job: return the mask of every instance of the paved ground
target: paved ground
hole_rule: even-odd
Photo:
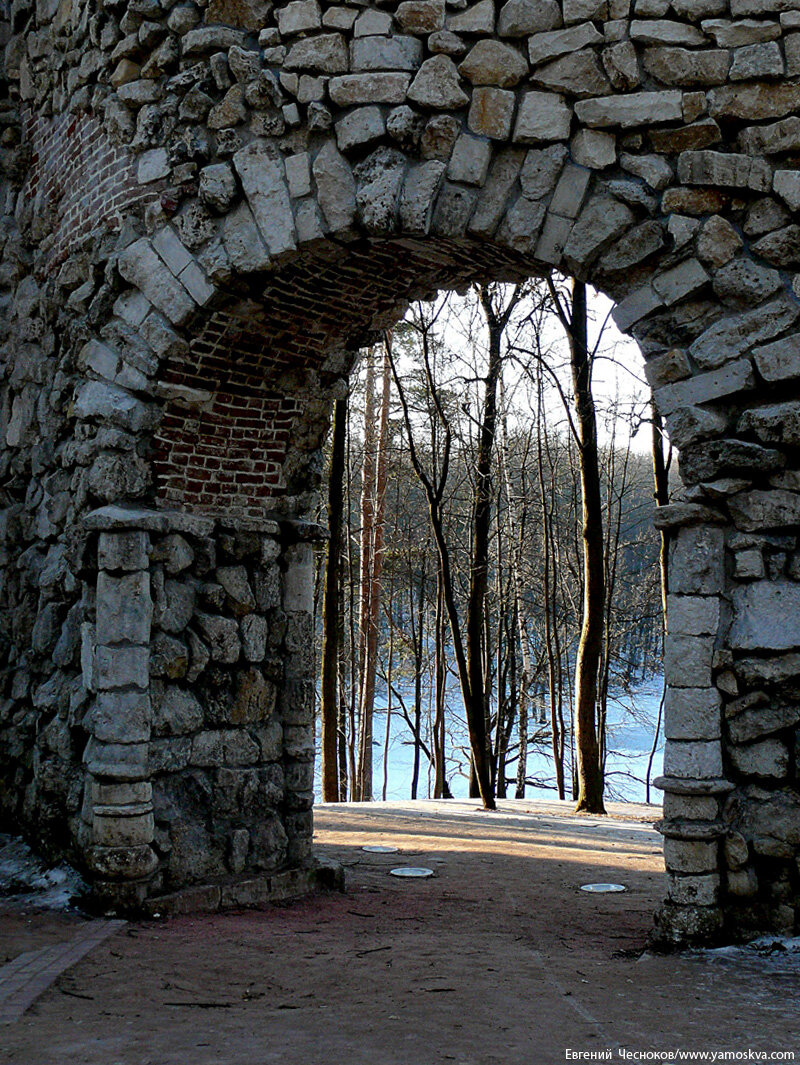
[[[800,958],[779,953],[770,958],[739,952],[686,957],[640,955],[661,890],[660,840],[647,823],[647,807],[626,807],[626,818],[576,818],[554,803],[504,802],[500,813],[488,816],[466,802],[320,807],[317,816],[319,844],[348,865],[348,894],[320,896],[255,912],[124,925],[58,978],[21,1018],[0,1028],[0,1062],[18,1065],[323,1065],[430,1065],[442,1061],[468,1065],[554,1065],[576,1050],[632,1051],[707,1050],[797,1051],[800,1061]],[[0,939],[6,959],[27,948],[24,921],[41,947],[40,916],[14,913],[0,918]],[[86,935],[87,924],[74,916],[50,922],[55,942]],[[432,879],[405,881],[388,876],[396,865],[423,865],[436,870]],[[628,886],[625,894],[593,895],[579,891],[581,883],[613,880]],[[398,855],[367,854],[363,844],[398,845]]]

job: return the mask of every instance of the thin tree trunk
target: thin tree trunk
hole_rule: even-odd
[[[480,776],[482,801],[485,809],[495,810],[494,798],[489,788],[485,752],[485,729],[481,693],[477,696],[478,708],[472,696],[467,659],[454,588],[449,547],[445,536],[442,507],[443,494],[447,479],[452,441],[452,433],[432,376],[426,333],[422,333],[422,343],[426,375],[437,415],[444,429],[444,439],[442,467],[436,483],[427,475],[417,452],[405,390],[390,352],[392,372],[402,407],[411,463],[425,491],[433,535],[441,568],[443,592],[467,720],[471,751],[482,761],[483,771]]]
[[[492,493],[491,467],[496,427],[498,382],[501,368],[501,342],[504,325],[495,313],[488,290],[481,287],[480,296],[489,332],[488,362],[475,471],[472,516],[472,534],[470,576],[466,624],[466,646],[470,706],[467,713],[475,774],[480,795],[493,794],[490,769],[486,755],[487,738],[483,659],[484,648],[482,639],[488,580],[488,567]]]
[[[386,678],[387,705],[386,710],[386,720],[384,742],[382,790],[381,795],[382,801],[386,801],[388,788],[388,766],[391,735],[393,685],[394,641],[394,574],[392,574],[389,591],[388,615],[389,621],[389,635],[388,660]]]
[[[578,790],[577,811],[593,813],[604,813],[602,772],[596,722],[597,680],[603,641],[605,596],[602,505],[595,410],[591,387],[592,362],[588,347],[586,284],[575,279],[572,294],[572,309],[568,331],[573,391],[576,406],[582,506],[583,576],[583,618],[575,668],[575,714]]]
[[[435,774],[434,779],[434,798],[443,798],[445,794],[445,732],[444,728],[446,684],[445,640],[446,634],[444,599],[441,572],[441,568],[437,564],[437,592],[435,622],[435,711],[433,731],[433,746]]]
[[[341,565],[344,498],[344,478],[347,413],[347,399],[340,399],[334,404],[331,467],[328,490],[328,519],[330,534],[328,545],[323,597],[321,668],[321,716],[322,738],[321,764],[322,772],[322,799],[326,802],[339,801],[339,775],[337,741],[339,710],[338,676],[341,626]]]
[[[557,635],[553,627],[555,580],[551,589],[551,530],[552,520],[548,506],[544,472],[543,435],[542,419],[543,414],[541,373],[538,379],[537,416],[537,450],[539,486],[542,517],[543,549],[542,567],[545,629],[545,644],[548,666],[548,684],[550,708],[551,737],[557,790],[559,799],[565,799],[563,752],[563,716],[561,708],[561,686],[557,666],[560,657],[556,645]]]

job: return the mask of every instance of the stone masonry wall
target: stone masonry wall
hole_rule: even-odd
[[[79,839],[95,879],[95,892],[115,905],[140,903],[149,894],[309,864],[313,783],[313,692],[307,683],[311,652],[310,545],[296,541],[297,528],[282,530],[275,522],[251,522],[248,527],[161,511],[112,509],[98,509],[87,519],[86,562],[97,566],[97,605],[86,635],[93,652],[85,682],[95,699],[83,725],[90,737],[83,757],[88,774]]]
[[[555,269],[587,279],[616,300],[615,321],[640,342],[653,395],[679,451],[687,498],[658,515],[672,533],[664,829],[669,892],[658,926],[667,940],[797,927],[800,904],[800,787],[798,780],[800,409],[800,0],[404,0],[369,4],[255,0],[2,0],[1,160],[0,593],[0,807],[5,818],[87,868],[106,903],[139,902],[157,892],[224,880],[298,867],[309,858],[313,703],[308,550],[296,519],[310,512],[321,476],[320,446],[358,347],[396,320],[408,300],[479,279],[513,280]]]

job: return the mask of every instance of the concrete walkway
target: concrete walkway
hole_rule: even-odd
[[[800,1052],[800,967],[790,956],[741,952],[668,958],[641,954],[662,889],[661,841],[650,825],[654,808],[614,807],[611,818],[576,818],[558,804],[508,801],[496,815],[483,814],[471,802],[320,806],[317,815],[319,845],[348,865],[350,890],[250,912],[128,925],[90,951],[0,1034],[0,1060],[17,1065],[328,1065],[429,1065],[441,1061],[467,1065],[544,1065],[571,1060],[566,1051],[610,1051],[612,1061],[634,1060],[623,1053],[659,1053],[644,1060],[670,1062],[674,1051]],[[436,872],[429,880],[400,880],[388,874],[400,865],[425,866]],[[623,894],[592,895],[579,890],[582,883],[612,880],[627,886]],[[397,854],[366,853],[364,844],[398,846]]]

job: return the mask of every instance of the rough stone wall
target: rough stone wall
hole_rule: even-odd
[[[117,905],[141,903],[147,894],[235,876],[270,873],[309,862],[313,784],[313,695],[306,684],[311,644],[310,546],[296,541],[297,529],[263,521],[232,525],[206,518],[163,511],[106,507],[89,516],[82,565],[98,574],[94,617],[87,625],[87,652],[92,656],[83,677],[94,703],[83,723],[90,737],[83,757],[88,772],[79,839],[99,893]],[[120,880],[132,882],[126,894]]]
[[[3,684],[0,800],[6,817],[89,868],[106,898],[124,901],[220,877],[296,867],[308,858],[312,706],[308,550],[291,519],[309,512],[320,477],[320,445],[358,345],[397,319],[406,300],[477,279],[515,279],[556,268],[590,280],[617,301],[616,322],[640,341],[656,401],[679,448],[688,501],[660,515],[672,531],[664,835],[670,894],[659,921],[665,938],[796,926],[800,901],[798,759],[800,473],[798,469],[800,122],[800,0],[413,0],[391,3],[130,0],[126,3],[18,0],[5,11],[2,122],[2,390],[0,394]],[[281,601],[263,590],[281,574]],[[253,658],[263,632],[268,651]]]

